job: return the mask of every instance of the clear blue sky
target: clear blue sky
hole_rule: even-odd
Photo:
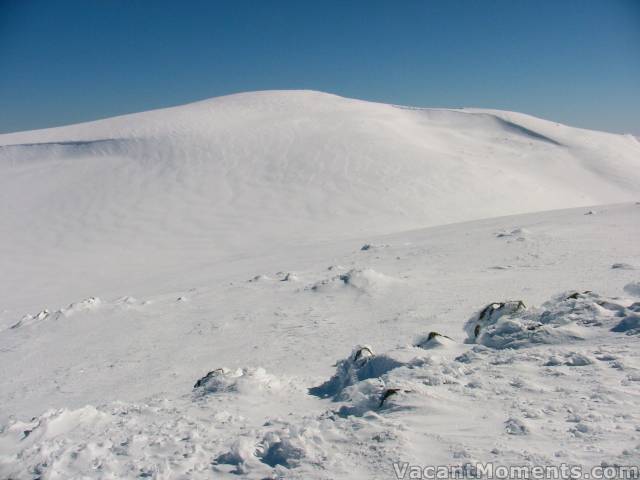
[[[0,0],[0,132],[53,126],[172,105],[236,92],[269,89],[316,89],[351,97],[409,105],[454,107],[469,106],[516,110],[574,125],[617,132],[640,133],[640,0],[446,0],[438,1],[314,0],[195,1],[127,0]]]

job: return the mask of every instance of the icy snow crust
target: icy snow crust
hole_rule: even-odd
[[[490,461],[505,465],[529,464],[636,465],[640,462],[640,250],[638,143],[627,137],[575,129],[511,112],[410,109],[357,101],[314,92],[264,92],[226,97],[181,107],[55,129],[0,136],[0,292],[0,478],[24,479],[91,478],[395,478],[392,462],[456,466]],[[582,205],[592,206],[505,217],[497,215]]]

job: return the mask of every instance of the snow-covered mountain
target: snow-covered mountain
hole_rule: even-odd
[[[577,129],[513,112],[408,108],[353,100],[317,92],[281,91],[232,95],[183,106],[51,129],[0,135],[0,478],[394,478],[394,464],[462,466],[490,461],[498,465],[637,465],[640,460],[640,302],[640,205],[640,144],[634,137]]]
[[[228,96],[182,106],[52,129],[0,135],[0,249],[5,253],[0,260],[0,269],[13,279],[7,287],[11,297],[47,293],[54,285],[33,280],[53,271],[66,282],[76,279],[73,290],[121,284],[123,276],[143,281],[149,273],[193,267],[250,251],[267,253],[279,246],[398,231],[510,214],[636,200],[640,181],[640,144],[633,137],[577,129],[516,113],[478,110],[417,109],[360,101],[317,92],[301,91],[269,91]]]

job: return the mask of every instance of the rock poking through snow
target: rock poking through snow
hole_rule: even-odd
[[[279,380],[274,376],[269,374],[262,368],[246,368],[231,370],[224,368],[220,368],[210,371],[203,377],[197,380],[193,388],[195,394],[200,395],[215,394],[229,392],[252,394],[261,390],[278,388],[280,384]]]
[[[605,334],[599,329],[606,328],[615,332],[634,331],[638,315],[635,304],[627,306],[617,300],[606,298],[590,291],[566,293],[557,296],[537,308],[526,309],[521,301],[495,303],[488,305],[469,319],[465,327],[467,342],[481,344],[494,349],[521,348],[539,344],[556,344],[573,342],[592,336]]]

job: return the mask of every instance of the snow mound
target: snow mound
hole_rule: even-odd
[[[577,352],[569,352],[559,355],[552,355],[548,360],[545,365],[548,366],[557,366],[562,365],[571,367],[592,365],[593,361],[585,355]]]
[[[640,334],[640,302],[637,302],[629,306],[628,310],[629,314],[622,319],[616,326],[611,329],[614,332],[620,332],[625,333],[629,335],[636,335]]]
[[[455,342],[449,337],[441,334],[437,332],[430,332],[429,334],[418,337],[415,344],[416,346],[424,349],[445,348],[452,346]]]
[[[365,243],[360,247],[360,251],[368,251],[387,248],[391,246],[388,244],[377,244]]]
[[[521,420],[514,418],[509,418],[505,423],[505,432],[510,435],[515,435],[520,436],[530,434],[529,429]]]
[[[41,321],[45,320],[51,316],[51,312],[47,309],[45,309],[33,315],[28,314],[24,316],[18,321],[10,326],[9,329],[15,329],[30,325]]]
[[[257,391],[272,390],[276,390],[280,388],[281,384],[279,380],[274,376],[267,373],[265,369],[259,367],[257,368],[240,368],[235,370],[231,370],[224,368],[220,368],[209,372],[194,384],[194,393],[200,396],[204,395],[231,392],[249,394],[253,394]]]
[[[399,284],[401,280],[381,273],[369,268],[370,269],[352,269],[345,273],[339,274],[313,284],[306,289],[317,292],[338,291],[345,288],[352,289],[361,293],[365,293],[372,294],[383,291],[392,286]]]
[[[626,270],[635,270],[636,268],[635,266],[627,263],[620,262],[616,262],[611,265],[612,270],[613,269]]]
[[[499,231],[496,235],[497,238],[501,238],[510,239],[518,241],[524,241],[531,235],[530,231],[524,228],[514,228],[516,229]]]
[[[624,291],[630,295],[638,297],[640,297],[640,281],[636,281],[638,282],[633,282],[629,283],[624,286]]]
[[[98,309],[102,306],[102,302],[100,298],[94,297],[89,297],[81,301],[69,305],[69,306],[60,310],[61,314],[68,317],[81,312],[93,311]]]
[[[113,303],[115,305],[126,309],[144,305],[148,303],[147,301],[141,301],[134,297],[127,295],[116,299]]]
[[[565,292],[551,299],[538,308],[527,309],[521,301],[510,301],[490,304],[472,316],[465,325],[467,336],[467,343],[477,343],[494,349],[521,348],[539,344],[556,344],[567,343],[599,335],[605,335],[606,331],[634,333],[637,328],[637,304],[626,306],[618,301],[604,297],[589,291],[584,292]],[[600,327],[596,331],[592,327]]]
[[[261,467],[260,463],[279,470],[283,468],[288,470],[300,467],[303,461],[317,464],[326,459],[326,453],[323,447],[323,441],[321,429],[318,422],[308,421],[299,426],[293,425],[286,425],[278,429],[267,431],[258,442],[247,439],[237,440],[230,446],[229,450],[216,456],[213,461],[214,470],[223,470],[222,466],[228,465],[233,467],[230,472],[236,474],[245,474],[254,469]]]
[[[359,346],[354,349],[348,358],[339,361],[336,366],[336,373],[327,381],[321,385],[309,389],[309,393],[324,398],[330,398],[334,401],[343,403],[336,412],[341,416],[361,416],[367,413],[394,406],[398,398],[417,389],[414,382],[401,376],[393,376],[392,373],[403,367],[414,368],[423,366],[427,360],[418,357],[412,356],[410,352],[396,350],[375,356],[369,346]],[[410,358],[399,358],[408,355]]]
[[[95,312],[103,308],[116,309],[125,309],[123,310],[136,309],[143,306],[148,302],[142,302],[130,296],[121,297],[113,301],[106,302],[97,297],[92,296],[78,302],[71,303],[67,307],[61,308],[52,312],[48,309],[44,309],[36,314],[29,314],[25,315],[18,321],[12,324],[8,329],[16,329],[32,325],[36,325],[45,320],[57,320],[61,318],[69,318],[75,315],[85,313]]]
[[[494,325],[504,316],[513,314],[526,309],[525,304],[521,301],[507,301],[491,303],[478,312],[467,321],[464,328],[469,339],[475,339],[479,337],[481,332],[489,326]]]
[[[209,479],[220,473],[253,474],[252,478],[271,478],[276,473],[279,478],[287,471],[301,467],[303,463],[316,465],[326,461],[329,447],[323,436],[333,429],[333,422],[312,417],[303,419],[294,424],[278,420],[268,420],[261,426],[246,431],[246,418],[223,411],[212,412],[206,407],[183,399],[156,399],[145,405],[117,402],[98,407],[87,406],[73,410],[69,409],[50,410],[27,422],[12,420],[0,430],[0,478],[7,478],[180,478]]]
[[[295,282],[299,281],[299,278],[295,273],[291,272],[278,272],[276,275],[281,282]]]
[[[106,447],[97,437],[91,442],[86,443],[81,439],[93,432],[102,432],[111,420],[110,416],[92,406],[88,406],[75,410],[64,409],[50,410],[28,422],[14,421],[5,427],[0,434],[0,443],[2,447],[0,459],[0,477],[5,478],[73,478],[77,470],[91,471],[98,467],[102,462],[95,460]]]
[[[323,398],[332,397],[338,401],[344,399],[343,392],[346,388],[360,382],[371,379],[375,379],[374,384],[382,375],[405,364],[387,355],[374,355],[370,346],[356,346],[349,356],[345,359],[339,361],[336,365],[336,372],[331,378],[321,385],[309,389],[309,393]]]

